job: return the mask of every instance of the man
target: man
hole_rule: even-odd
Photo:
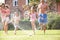
[[[39,11],[38,17],[38,21],[42,31],[43,28],[44,31],[44,35],[45,33],[47,21],[47,12],[46,14],[48,7],[47,2],[46,4],[44,0],[41,0],[40,4],[38,6],[38,13]]]

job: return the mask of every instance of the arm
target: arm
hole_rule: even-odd
[[[39,4],[37,8],[37,13],[39,13]]]

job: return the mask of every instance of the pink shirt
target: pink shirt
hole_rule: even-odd
[[[5,17],[6,12],[5,9],[2,8],[1,11],[1,17]]]
[[[6,11],[6,15],[10,15],[10,10],[8,9],[4,10]]]
[[[36,14],[34,13],[35,14],[30,14],[30,20],[36,20]]]

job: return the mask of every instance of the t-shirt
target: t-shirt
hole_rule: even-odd
[[[20,17],[18,16],[19,17],[15,16],[13,17],[14,23],[19,24],[19,21]]]
[[[1,17],[4,18],[6,14],[5,8],[4,10],[2,7],[1,12]]]
[[[10,10],[8,9],[4,10],[6,11],[6,15],[10,15]]]

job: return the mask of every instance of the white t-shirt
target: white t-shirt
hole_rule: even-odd
[[[20,20],[20,17],[18,16],[14,16],[13,19],[14,23],[18,24]]]

